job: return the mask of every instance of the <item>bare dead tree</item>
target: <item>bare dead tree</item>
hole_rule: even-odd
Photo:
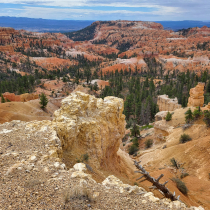
[[[150,188],[157,189],[167,198],[171,199],[171,201],[175,201],[180,199],[178,198],[181,196],[176,197],[175,193],[174,191],[173,195],[165,185],[169,182],[167,181],[164,183],[163,184],[159,183],[160,179],[165,175],[162,174],[156,179],[150,176],[148,172],[144,169],[142,165],[140,165],[140,162],[142,161],[136,162],[138,161],[134,161],[134,164],[139,171],[135,171],[135,173],[140,173],[143,175],[136,180],[139,180],[143,178],[145,178],[145,180],[147,180],[153,184]]]

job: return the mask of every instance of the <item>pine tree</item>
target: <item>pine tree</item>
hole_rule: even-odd
[[[5,103],[6,101],[3,95],[1,95],[1,103]]]
[[[48,102],[48,100],[45,94],[43,93],[41,93],[40,98],[40,102],[38,102],[42,105],[41,108],[43,109],[47,106]]]
[[[140,136],[140,132],[139,127],[140,126],[136,125],[135,121],[133,127],[131,130],[131,136],[137,137],[137,135]]]
[[[185,119],[186,123],[188,123],[192,121],[193,119],[193,114],[190,108],[189,108],[187,112],[185,114]]]
[[[182,101],[182,107],[186,107],[187,105],[186,96],[183,96]]]
[[[210,79],[207,85],[206,90],[209,94],[210,92]]]

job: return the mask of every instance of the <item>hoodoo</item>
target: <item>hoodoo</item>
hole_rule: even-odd
[[[204,103],[204,89],[205,83],[198,83],[198,85],[194,88],[190,89],[190,96],[188,100],[188,107],[192,106],[195,107],[199,106],[202,107]]]
[[[98,99],[93,96],[80,92],[75,92],[68,97],[63,100],[61,108],[54,113],[55,118],[53,122],[56,126],[57,133],[61,141],[64,153],[68,154],[76,160],[82,154],[88,153],[91,158],[91,162],[94,162],[95,167],[100,167],[104,164],[108,164],[110,161],[114,159],[117,154],[120,145],[120,141],[123,137],[125,133],[125,118],[124,114],[122,114],[124,106],[123,100],[115,97],[107,97],[103,100],[104,99]]]

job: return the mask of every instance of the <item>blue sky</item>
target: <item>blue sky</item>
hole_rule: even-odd
[[[35,1],[31,0],[0,0],[0,16],[11,16],[20,17],[39,18],[50,19],[67,20],[71,19],[76,20],[116,20],[120,19],[131,20],[146,20],[150,21],[173,20],[210,20],[210,1],[204,0],[196,1],[198,0],[127,0],[73,0],[39,0]]]

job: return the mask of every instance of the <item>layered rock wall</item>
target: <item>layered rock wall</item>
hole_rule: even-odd
[[[12,38],[15,33],[16,33],[14,29],[13,28],[5,27],[0,27],[0,45],[4,45],[11,44],[12,42]]]
[[[57,133],[61,141],[64,153],[69,155],[73,159],[79,158],[83,154],[88,154],[91,159],[90,161],[97,167],[99,167],[105,164],[113,163],[113,160],[116,159],[118,148],[119,150],[120,143],[125,133],[125,117],[123,113],[124,104],[123,100],[115,97],[107,97],[103,100],[104,99],[98,99],[93,96],[80,92],[75,92],[68,97],[63,100],[61,108],[54,113],[55,118],[54,118],[53,122],[56,127]]]
[[[177,109],[181,108],[181,106],[182,105],[178,104],[178,99],[176,98],[172,99],[168,98],[168,95],[160,95],[159,97],[158,95],[157,103],[159,107],[159,111],[173,111]]]
[[[198,85],[194,88],[190,89],[190,96],[188,100],[188,107],[195,107],[200,106],[202,107],[204,103],[204,89],[205,83],[198,83]]]

